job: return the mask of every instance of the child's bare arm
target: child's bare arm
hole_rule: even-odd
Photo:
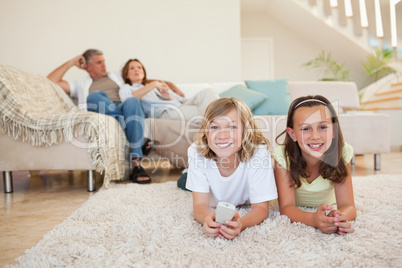
[[[208,237],[213,237],[218,236],[219,232],[219,228],[218,228],[221,224],[215,222],[215,212],[211,212],[209,209],[209,193],[201,193],[193,191],[192,196],[193,194],[193,211],[194,217],[199,223],[203,224],[204,230]]]
[[[336,183],[334,186],[338,210],[339,210],[341,214],[345,214],[346,215],[348,220],[351,221],[355,220],[356,216],[356,210],[354,200],[352,180],[351,173],[351,166],[350,162],[347,167],[348,167],[348,175],[343,183]]]
[[[278,201],[279,205],[280,213],[287,216],[293,221],[297,221],[302,222],[308,225],[312,226],[313,222],[312,215],[305,213],[296,207],[295,194],[295,187],[296,186],[292,185],[291,179],[290,172],[282,166],[276,161],[274,161],[274,174],[278,192]]]
[[[344,182],[335,184],[334,189],[335,187],[335,192],[337,204],[338,209],[331,214],[331,216],[335,217],[334,221],[336,226],[338,226],[338,234],[342,235],[348,233],[353,233],[354,231],[351,225],[350,221],[355,220],[356,216],[356,209],[354,201],[352,180],[351,173],[351,165],[349,162],[348,166],[348,175]]]
[[[249,227],[257,225],[264,221],[269,215],[269,203],[267,200],[266,202],[256,203],[251,205],[251,209],[247,214],[240,218],[242,230],[243,230]]]
[[[319,206],[316,212],[307,212],[300,209],[296,206],[295,195],[295,186],[291,184],[290,172],[284,168],[279,164],[275,160],[274,167],[274,171],[276,183],[278,191],[278,197],[280,213],[289,217],[292,222],[300,222],[313,227],[320,229],[324,233],[333,233],[337,231],[337,228],[334,224],[334,217],[328,217],[325,213],[327,209],[332,209],[332,207],[325,204]]]

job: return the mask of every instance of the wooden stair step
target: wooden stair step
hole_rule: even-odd
[[[387,98],[394,97],[402,97],[402,87],[401,89],[390,90],[390,91],[378,92],[374,95],[376,96],[383,97],[389,97]]]
[[[375,109],[398,109],[402,108],[402,97],[389,97],[391,98],[386,98],[374,100],[363,102],[361,104],[361,108],[366,110],[368,109],[372,110]]]
[[[395,83],[391,83],[392,88],[393,87],[398,86],[402,86],[402,82],[397,82]]]
[[[389,98],[384,98],[378,99],[362,102],[361,101],[361,105],[364,105],[373,103],[386,102],[396,100],[402,99],[402,97],[387,97]]]
[[[402,110],[402,107],[375,107],[371,108],[362,108],[359,110],[364,111],[371,111],[386,110]]]

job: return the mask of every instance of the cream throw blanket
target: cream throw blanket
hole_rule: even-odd
[[[29,143],[35,146],[50,146],[63,142],[72,143],[72,146],[85,146],[88,150],[90,156],[97,171],[101,173],[105,172],[104,187],[107,188],[111,180],[122,180],[126,175],[128,168],[128,144],[124,133],[119,124],[114,118],[100,114],[79,110],[61,88],[47,79],[41,76],[21,71],[11,66],[0,65],[0,131],[16,140]],[[82,135],[88,139],[88,144],[79,143],[76,138]]]

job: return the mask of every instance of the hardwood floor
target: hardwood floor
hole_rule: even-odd
[[[25,250],[34,246],[43,236],[66,218],[96,192],[91,193],[87,192],[86,172],[80,171],[50,171],[46,172],[13,172],[14,192],[10,194],[0,193],[4,196],[0,206],[0,266],[2,267],[7,264],[16,264],[15,258],[24,254]],[[381,171],[374,171],[374,155],[366,155],[356,156],[356,163],[353,176],[364,176],[374,174],[402,174],[402,152],[399,151],[381,155]],[[175,181],[181,176],[181,170],[174,169],[167,163],[162,162],[155,166],[151,166],[147,171],[151,176],[154,184],[169,181]],[[96,174],[96,188],[100,188],[102,184],[102,176]],[[2,182],[0,184],[0,191],[4,191]]]

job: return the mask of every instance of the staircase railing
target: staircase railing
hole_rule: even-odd
[[[402,1],[398,0],[292,0],[298,4],[331,27],[339,32],[358,45],[367,52],[371,52],[374,47],[394,49],[396,59],[402,60],[401,44],[397,50],[397,44],[395,44],[396,32],[392,27],[391,19],[397,21],[397,17],[390,14],[399,14],[391,12],[393,7],[394,11],[397,4],[402,5]],[[346,14],[345,7],[350,5],[352,11]]]

